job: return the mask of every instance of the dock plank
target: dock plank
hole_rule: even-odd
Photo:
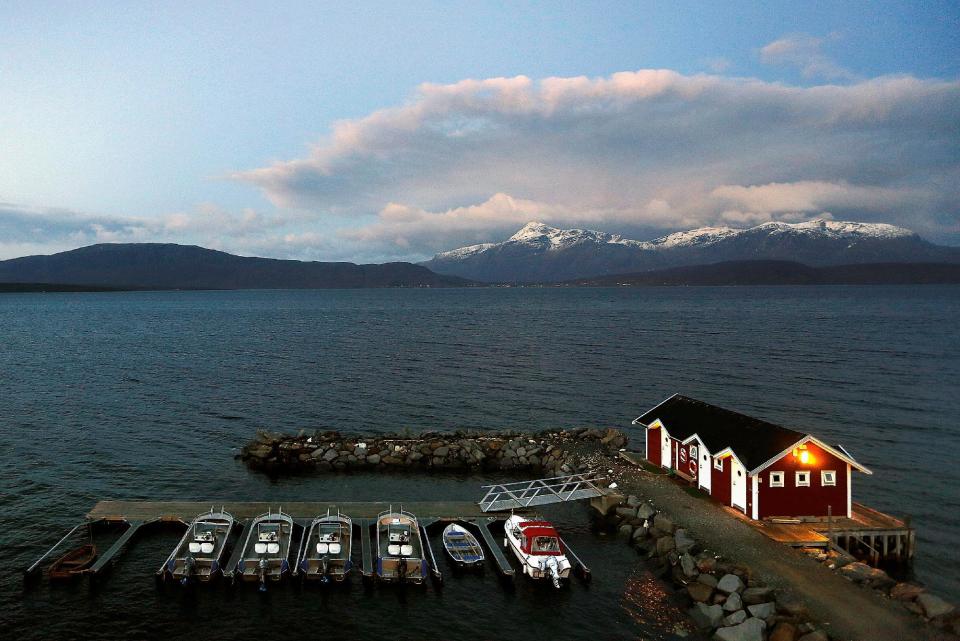
[[[129,520],[129,526],[107,551],[101,556],[97,560],[88,571],[90,574],[97,575],[112,563],[117,555],[118,556],[130,541],[137,533],[144,522],[143,520]]]
[[[211,506],[222,507],[238,519],[253,518],[270,510],[276,511],[280,508],[295,518],[312,518],[326,513],[328,509],[336,510],[355,519],[374,519],[392,506],[399,509],[400,503],[380,502],[351,502],[329,501],[294,502],[247,502],[212,500],[190,501],[132,501],[104,500],[98,502],[86,516],[91,519],[156,520],[180,519],[188,522],[198,515],[209,510]],[[474,518],[485,516],[478,504],[466,501],[433,501],[429,502],[403,502],[403,509],[419,517],[433,517],[439,519]]]
[[[477,519],[476,524],[481,535],[487,547],[490,551],[502,575],[512,577],[516,574],[514,569],[498,544],[489,529],[490,520],[482,519]]]

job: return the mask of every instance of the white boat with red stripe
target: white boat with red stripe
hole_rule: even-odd
[[[571,564],[566,556],[559,534],[553,525],[547,521],[526,519],[512,514],[505,522],[505,547],[511,549],[521,564],[523,573],[533,579],[550,579],[555,587],[559,588],[561,580],[570,578]]]

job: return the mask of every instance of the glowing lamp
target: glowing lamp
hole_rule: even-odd
[[[801,463],[805,464],[809,462],[809,452],[805,450],[800,453],[800,459]]]

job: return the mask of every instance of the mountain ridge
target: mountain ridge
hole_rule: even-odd
[[[471,281],[453,276],[439,275],[424,267],[410,263],[358,264],[347,262],[315,262],[239,256],[198,246],[167,243],[102,243],[54,254],[29,256],[0,261],[0,283],[53,283],[93,287],[163,289],[272,289],[380,287],[444,287],[469,285]]]
[[[933,245],[909,229],[887,224],[816,219],[799,223],[770,222],[744,229],[725,227],[705,227],[673,233],[648,241],[632,240],[619,235],[592,230],[560,229],[532,220],[504,242],[473,245],[439,253],[421,264],[438,273],[459,276],[485,282],[536,282],[563,281],[609,274],[636,272],[682,266],[742,260],[787,260],[814,266],[838,265],[850,263],[960,262],[960,249]]]

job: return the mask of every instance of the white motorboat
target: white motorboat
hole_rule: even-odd
[[[547,521],[526,519],[512,514],[505,522],[505,546],[511,549],[521,564],[523,573],[530,578],[537,579],[549,578],[555,587],[559,588],[561,579],[569,579],[571,564],[566,556],[557,530]]]

